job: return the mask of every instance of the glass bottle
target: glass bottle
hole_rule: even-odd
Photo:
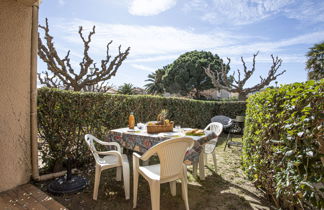
[[[129,116],[128,123],[129,130],[130,129],[134,129],[135,125],[135,118],[133,112],[131,112]]]

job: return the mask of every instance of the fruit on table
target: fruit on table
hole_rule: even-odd
[[[162,111],[158,114],[157,118],[157,121],[159,121],[163,124],[166,119],[168,114],[168,110],[165,109],[161,110]]]

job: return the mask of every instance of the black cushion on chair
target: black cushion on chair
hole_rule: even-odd
[[[211,122],[218,122],[222,124],[224,129],[230,128],[231,127],[233,123],[232,119],[226,116],[222,115],[216,115],[218,116],[213,116],[215,117],[211,118]]]

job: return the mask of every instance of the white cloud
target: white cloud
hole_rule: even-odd
[[[197,0],[193,0],[188,2],[185,8],[191,8],[194,10],[199,10],[204,12],[201,19],[212,23],[219,23],[217,24],[225,23],[229,24],[238,25],[247,24],[259,21],[277,13],[283,8],[291,3],[295,0],[266,0],[262,1],[256,0],[214,0],[206,6],[206,1]]]
[[[189,11],[194,10],[202,11],[207,10],[209,5],[208,4],[205,0],[189,0],[184,6],[183,10],[187,12],[191,12]]]
[[[179,55],[180,54],[175,54],[173,55],[168,55],[154,56],[141,58],[137,58],[129,59],[128,62],[142,62],[140,63],[144,62],[146,63],[153,62],[169,60],[175,60]]]
[[[256,0],[213,0],[210,2],[202,0],[190,0],[185,4],[184,9],[186,11],[196,10],[202,12],[201,19],[208,22],[218,24],[241,25],[254,23],[275,15],[280,14],[284,15],[289,18],[316,23],[317,22],[324,22],[324,1],[320,2],[313,0],[262,0],[264,1]]]
[[[181,53],[192,50],[196,50],[211,49],[236,44],[243,40],[247,39],[247,37],[238,36],[225,32],[219,32],[203,34],[167,26],[147,26],[133,25],[111,24],[106,24],[100,23],[77,19],[66,23],[61,23],[60,27],[62,31],[64,31],[65,39],[70,42],[76,43],[80,43],[80,39],[76,31],[81,24],[86,29],[91,29],[93,25],[96,25],[96,30],[91,46],[94,53],[100,53],[105,52],[105,47],[108,41],[113,40],[115,45],[110,46],[112,50],[116,49],[116,44],[120,44],[125,48],[130,45],[131,49],[131,56],[135,57],[144,55],[157,56],[175,54]]]
[[[132,67],[137,69],[142,70],[149,72],[153,72],[157,69],[154,68],[139,64],[131,64]]]
[[[303,22],[307,21],[308,22],[315,23],[320,22],[324,22],[324,1],[320,2],[308,1],[298,1],[294,7],[286,8],[284,11],[287,17],[299,20]]]
[[[245,44],[228,45],[228,46],[218,48],[214,48],[213,51],[219,53],[220,55],[233,56],[250,55],[259,51],[262,53],[275,54],[281,53],[281,52],[286,50],[287,48],[298,45],[313,45],[313,44],[323,40],[324,35],[324,31],[318,31],[320,32],[315,32],[298,36],[283,40],[275,41],[268,41],[256,42]]]
[[[60,6],[64,6],[66,4],[65,0],[58,0],[58,2]]]
[[[133,15],[144,16],[150,16],[159,14],[171,8],[176,5],[176,0],[131,0],[128,11],[129,11],[129,13]]]
[[[281,54],[277,56],[279,57],[278,58],[282,59],[283,63],[300,63],[304,64],[306,60],[305,56],[301,55]],[[260,52],[256,58],[256,63],[264,63],[269,64],[267,63],[272,63],[272,59],[270,54],[266,53],[261,54]],[[240,56],[236,56],[231,59],[231,64],[237,66],[242,66],[242,62]],[[253,59],[253,55],[251,54],[249,55],[243,56],[244,61],[248,64],[251,64]],[[227,59],[225,58],[222,59],[226,62],[227,62]],[[277,55],[274,55],[275,58]]]
[[[96,34],[93,36],[90,50],[90,54],[100,58],[105,56],[105,47],[108,41],[114,40],[111,50],[113,57],[117,52],[117,47],[120,43],[125,50],[129,45],[131,48],[130,54],[126,62],[135,68],[150,72],[154,71],[156,68],[145,66],[141,63],[152,63],[157,62],[166,63],[176,59],[182,53],[193,50],[202,50],[211,51],[221,56],[227,56],[232,58],[233,62],[241,56],[248,58],[258,51],[267,57],[263,59],[260,55],[260,60],[266,62],[271,61],[270,54],[278,55],[286,62],[290,62],[299,63],[304,62],[304,53],[291,55],[287,54],[289,48],[300,45],[311,45],[322,40],[324,36],[324,30],[276,41],[267,41],[260,39],[255,39],[251,40],[251,37],[239,35],[237,36],[225,31],[214,33],[197,33],[173,27],[159,26],[144,26],[134,25],[106,24],[77,19],[70,22],[64,20],[60,25],[60,31],[64,31],[64,40],[71,45],[82,46],[80,39],[76,33],[78,26],[82,25],[86,29],[91,29],[93,25],[96,25]]]

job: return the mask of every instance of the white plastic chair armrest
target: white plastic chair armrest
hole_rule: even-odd
[[[139,158],[144,161],[148,160],[149,158],[155,154],[156,154],[157,150],[157,148],[152,148],[147,151],[141,156]]]
[[[139,167],[139,161],[141,158],[141,157],[138,153],[134,152],[133,153],[133,159],[134,167],[137,168]]]
[[[122,164],[123,162],[122,157],[120,152],[116,151],[101,151],[99,152],[98,150],[97,154],[102,155],[113,155],[117,157]]]
[[[109,146],[114,146],[118,149],[116,150],[121,153],[121,149],[120,145],[116,142],[105,142],[95,138],[93,139],[98,143],[102,145]]]
[[[135,152],[133,152],[133,156],[134,156],[139,159],[141,159],[142,156]]]
[[[206,131],[209,129],[210,125],[211,124],[207,125],[207,127],[203,130]]]

